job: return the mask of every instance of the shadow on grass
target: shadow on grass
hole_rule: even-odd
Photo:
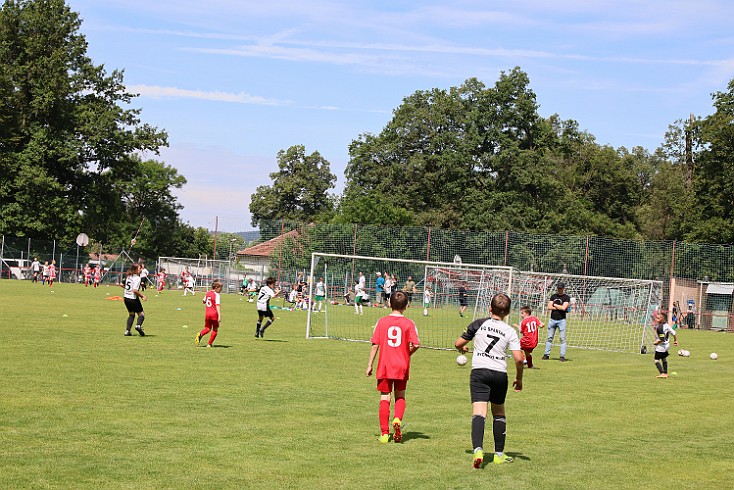
[[[426,434],[419,432],[414,432],[410,431],[412,432],[403,432],[403,437],[402,442],[403,444],[407,442],[408,441],[416,439],[431,439],[429,438],[431,437]]]
[[[216,345],[212,345],[211,348],[220,348],[225,349],[233,347],[231,345],[217,344]],[[202,347],[206,348],[208,346],[205,344],[203,344],[198,347]]]
[[[259,341],[264,342],[288,342],[287,340],[275,339],[262,339]]]

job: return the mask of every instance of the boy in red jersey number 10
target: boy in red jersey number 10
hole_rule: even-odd
[[[504,405],[508,388],[507,361],[507,350],[511,351],[515,362],[516,370],[515,379],[512,383],[515,391],[522,391],[523,355],[516,330],[505,323],[504,318],[510,313],[511,301],[506,294],[500,293],[493,296],[490,307],[491,317],[474,320],[455,342],[455,347],[462,353],[467,352],[467,345],[470,341],[474,342],[470,380],[470,388],[473,413],[471,435],[474,452],[473,457],[473,468],[480,469],[484,459],[483,446],[485,423],[490,403],[493,417],[493,430],[495,450],[493,462],[499,464],[513,462],[512,458],[504,454],[506,434],[506,422]]]
[[[522,320],[520,324],[520,332],[522,336],[520,340],[520,346],[525,355],[525,363],[529,369],[533,369],[533,362],[532,353],[538,342],[538,329],[545,326],[536,316],[532,315],[532,309],[528,306],[521,306],[520,311]]]
[[[381,434],[379,440],[382,444],[389,442],[389,421],[391,396],[394,389],[395,397],[394,418],[392,423],[394,431],[393,442],[400,443],[403,437],[402,428],[402,422],[405,410],[405,396],[410,367],[410,358],[418,350],[420,343],[416,327],[413,321],[403,316],[408,304],[408,298],[406,292],[398,291],[391,295],[390,303],[392,310],[391,314],[378,320],[371,339],[372,347],[370,353],[366,375],[371,377],[375,358],[379,351],[379,359],[376,373],[377,383],[377,389],[380,393],[379,418]]]

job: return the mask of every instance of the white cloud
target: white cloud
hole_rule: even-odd
[[[155,98],[187,98],[214,101],[247,104],[276,106],[289,105],[292,101],[287,101],[262,97],[249,94],[243,92],[233,93],[218,91],[206,91],[185,89],[176,87],[167,87],[142,84],[144,85],[131,85],[126,88],[131,92],[140,94],[141,96]]]

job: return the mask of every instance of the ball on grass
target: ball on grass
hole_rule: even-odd
[[[459,366],[463,366],[466,365],[468,361],[466,356],[462,354],[461,354],[456,358],[456,362]]]
[[[719,359],[718,358],[718,355],[715,353],[711,353],[710,355],[710,359],[715,360]]]

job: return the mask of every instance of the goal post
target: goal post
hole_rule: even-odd
[[[395,276],[397,283],[393,290],[405,290],[405,282],[410,278],[415,284],[414,291],[407,291],[412,300],[405,314],[416,323],[422,346],[439,349],[453,349],[454,342],[473,319],[488,317],[492,297],[499,292],[507,293],[512,301],[511,314],[504,320],[510,325],[520,325],[520,306],[527,306],[547,325],[549,320],[548,301],[561,281],[571,299],[567,320],[566,336],[567,346],[573,348],[636,353],[650,349],[654,340],[652,314],[663,302],[663,283],[659,281],[518,271],[510,267],[475,264],[440,262],[320,253],[316,252],[312,255],[308,292],[313,299],[315,285],[323,278],[326,295],[320,310],[311,302],[307,318],[306,337],[369,342],[376,321],[390,312],[383,298],[378,295],[377,279]],[[360,313],[354,304],[354,287],[362,274],[369,300]],[[466,291],[467,307],[460,316],[459,290],[463,286]],[[540,330],[537,350],[543,350],[548,330]],[[553,344],[561,343],[557,332]],[[428,300],[428,307],[424,309],[424,299]],[[431,293],[424,297],[427,288]]]
[[[440,262],[320,253],[314,252],[312,256],[308,292],[313,299],[315,286],[323,277],[326,294],[321,311],[313,307],[308,309],[306,338],[328,338],[353,341],[369,341],[375,324],[380,317],[390,313],[384,293],[402,290],[408,294],[410,305],[405,314],[416,323],[423,348],[452,349],[454,342],[476,315],[486,316],[487,312],[476,304],[479,299],[500,292],[511,293],[513,268],[509,267],[475,264]],[[354,306],[355,286],[363,276],[368,299],[361,312]],[[463,319],[460,315],[459,288],[462,284],[466,288],[468,304]],[[428,288],[429,307],[424,310],[424,294]],[[387,281],[386,286],[377,286],[380,278]]]

